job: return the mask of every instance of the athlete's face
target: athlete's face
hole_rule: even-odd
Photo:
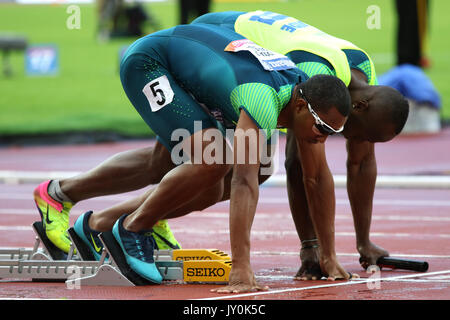
[[[399,94],[395,89],[384,86],[369,86],[364,90],[353,92],[352,97],[352,102],[353,106],[350,113],[348,120],[345,126],[344,135],[347,139],[351,139],[363,141],[368,141],[373,143],[378,142],[384,142],[392,140],[396,135],[396,126],[392,117],[392,110],[397,110],[403,106],[395,105],[403,100],[399,98]]]
[[[301,104],[301,108],[296,117],[295,133],[297,138],[308,141],[310,143],[324,143],[328,136],[342,131],[344,125],[347,118],[341,115],[336,108],[331,108],[327,113],[319,112],[321,111],[316,112],[313,107],[304,100]]]
[[[396,135],[394,125],[388,114],[384,113],[379,108],[371,107],[363,109],[353,108],[346,123],[344,132],[343,133],[345,138],[363,141],[368,141],[373,143],[391,141]]]

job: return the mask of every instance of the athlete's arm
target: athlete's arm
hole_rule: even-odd
[[[296,138],[289,128],[287,135],[285,154],[286,154],[285,166],[287,178],[287,190],[290,209],[293,220],[299,237],[301,241],[305,241],[300,252],[301,266],[295,276],[296,279],[307,280],[314,280],[322,278],[322,272],[320,267],[319,246],[313,223],[310,216],[303,179],[303,174],[298,152]]]
[[[366,141],[358,141],[350,138],[346,143],[348,156],[347,159],[347,190],[352,210],[356,234],[357,246],[358,251],[366,262],[370,264],[376,264],[376,260],[380,257],[389,255],[387,251],[376,246],[370,242],[369,238],[370,228],[372,217],[373,199],[377,174],[377,165],[376,163],[374,143]]]
[[[303,171],[303,177],[310,215],[320,244],[320,263],[322,271],[331,281],[340,278],[348,279],[349,275],[340,265],[337,260],[335,249],[335,202],[334,183],[333,178],[326,161],[325,148],[324,143],[309,143],[303,140],[296,139],[301,163]]]
[[[287,178],[287,189],[290,208],[291,212],[300,240],[311,240],[316,238],[315,230],[309,215],[305,189],[303,182],[303,174],[298,152],[296,139],[291,130],[289,129],[287,134],[286,147],[285,151],[286,155],[285,166]]]
[[[260,165],[260,157],[258,128],[253,120],[249,117],[245,111],[241,110],[235,133],[233,150],[234,154],[234,159],[233,174],[231,183],[230,200],[230,237],[232,260],[232,267],[229,278],[229,286],[214,290],[223,293],[230,293],[245,292],[265,289],[258,286],[255,279],[250,263],[250,232],[256,210],[259,193],[259,188],[258,177]],[[238,136],[247,134],[252,137],[244,140]]]

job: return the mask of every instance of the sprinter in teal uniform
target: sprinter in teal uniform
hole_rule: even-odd
[[[325,227],[319,230],[328,243],[324,250],[330,263],[328,269],[330,278],[342,274],[342,268],[338,263],[335,256],[332,212],[334,208],[334,197],[331,174],[326,166],[318,167],[315,155],[316,143],[325,141],[327,134],[341,131],[350,108],[350,98],[343,82],[332,76],[317,76],[310,79],[283,56],[275,54],[252,43],[232,31],[209,25],[177,26],[137,40],[128,50],[122,60],[120,76],[127,96],[146,122],[158,136],[160,141],[170,150],[179,142],[172,139],[172,132],[181,128],[189,131],[189,142],[193,145],[209,128],[222,129],[200,105],[221,110],[224,118],[236,125],[236,132],[263,129],[265,134],[257,139],[268,139],[274,129],[281,126],[292,129],[304,154],[305,167],[321,182],[310,184],[308,191],[311,196],[311,207],[324,221]],[[223,189],[221,180],[233,166],[233,176],[230,199],[230,236],[233,265],[230,277],[230,285],[222,291],[245,291],[261,289],[256,283],[250,265],[250,251],[249,240],[251,224],[256,209],[258,183],[259,163],[249,163],[249,142],[242,151],[235,136],[233,147],[235,161],[232,166],[221,163],[208,164],[195,162],[195,155],[190,155],[191,163],[185,163],[170,171],[147,199],[131,214],[122,216],[114,225],[113,232],[131,265],[138,273],[152,281],[159,282],[160,278],[151,260],[152,251],[151,242],[139,237],[159,220],[169,216],[175,210],[203,193],[215,188]],[[248,156],[243,163],[235,163],[241,152]],[[217,142],[202,141],[202,150]],[[132,239],[139,239],[140,250],[136,250]],[[196,121],[201,123],[200,129],[194,125]]]
[[[356,233],[356,245],[361,257],[363,268],[376,263],[377,258],[390,255],[386,250],[377,246],[370,241],[369,236],[372,212],[372,202],[377,172],[374,147],[374,142],[383,142],[391,140],[402,130],[408,116],[408,104],[399,92],[391,88],[377,85],[375,67],[367,53],[348,41],[331,36],[316,28],[294,18],[285,15],[267,11],[239,12],[230,11],[203,15],[192,22],[194,24],[202,23],[215,25],[235,31],[258,44],[269,49],[288,56],[299,68],[310,76],[318,74],[325,74],[337,76],[348,86],[353,106],[343,132],[347,140],[348,159],[347,164],[348,193],[352,208]],[[298,279],[320,279],[322,275],[319,263],[319,241],[314,231],[313,223],[314,217],[307,214],[308,209],[303,187],[301,183],[302,167],[298,160],[296,143],[289,130],[286,148],[286,166],[291,210],[302,245],[301,255],[302,265],[297,274]]]
[[[268,138],[271,134],[271,130],[276,129],[278,115],[290,99],[295,83],[306,81],[309,77],[294,66],[293,62],[281,55],[276,55],[270,60],[261,58],[252,53],[257,46],[238,52],[233,52],[235,44],[239,45],[241,40],[245,40],[242,36],[228,30],[208,25],[196,26],[178,27],[158,32],[136,41],[126,52],[121,63],[121,80],[127,95],[142,117],[157,135],[159,139],[170,151],[178,141],[171,139],[172,132],[179,128],[186,128],[192,135],[195,131],[194,121],[202,122],[200,128],[205,129],[217,126],[217,121],[202,108],[197,107],[199,103],[206,105],[208,109],[219,109],[228,122],[238,123],[240,109],[244,109],[260,129],[267,129]],[[276,59],[277,65],[272,67],[265,62]],[[215,36],[205,46],[205,41],[210,40],[211,34]],[[140,74],[135,71],[143,69]]]
[[[114,156],[92,170],[82,175],[60,181],[62,191],[74,198],[82,200],[95,196],[119,193],[135,190],[151,184],[158,184],[166,173],[175,167],[172,161],[170,152],[161,143],[161,138],[154,147],[131,150]],[[137,209],[140,203],[150,196],[154,189],[150,189],[148,192],[139,197],[105,210],[96,212],[90,216],[84,215],[92,232],[110,230],[117,219],[123,212],[132,212]],[[179,215],[204,209],[220,200],[228,200],[230,195],[230,182],[231,172],[228,172],[227,178],[223,184],[224,192],[205,192],[202,196],[195,199],[190,203],[184,206],[184,210],[178,209]],[[348,278],[348,274],[344,271],[337,274],[328,265],[320,268],[318,260],[309,259],[316,268],[318,275],[335,275],[335,278]],[[159,94],[162,85],[153,83],[153,87],[148,86],[147,92],[150,98],[154,89],[156,102],[164,103]],[[366,133],[365,128],[362,121],[353,121],[355,128],[354,135],[363,137]],[[289,168],[301,169],[297,158],[292,156],[291,152],[287,163],[299,165],[290,165]],[[315,254],[317,245],[313,243],[306,250],[302,250],[302,257],[310,253]],[[356,110],[362,111],[366,110],[367,103],[363,102],[357,105],[350,116],[357,114]],[[298,179],[298,175],[289,174],[291,186],[292,180]],[[314,233],[313,227],[305,228],[306,232]],[[322,222],[320,226],[329,227],[328,222]],[[299,235],[305,240],[313,238],[311,237]],[[288,139],[288,143],[296,142],[296,139]],[[173,112],[183,113],[183,109],[178,109]],[[371,107],[375,99],[369,99]],[[314,147],[323,147],[323,144],[318,144]],[[311,224],[309,216],[305,219]],[[345,131],[349,132],[347,123]],[[307,175],[310,176],[312,171],[310,170]],[[335,69],[342,71],[342,67]],[[293,212],[302,212],[299,210],[294,210]],[[210,119],[214,123],[216,119]],[[199,106],[204,105],[199,102]]]
[[[185,25],[158,32],[138,40],[128,49],[121,63],[120,77],[128,98],[144,120],[158,136],[158,142],[170,150],[175,150],[180,143],[195,149],[182,148],[189,160],[170,170],[154,190],[130,201],[126,205],[105,210],[102,214],[115,222],[112,230],[132,269],[145,278],[159,284],[162,279],[153,261],[154,241],[151,234],[152,227],[157,221],[186,214],[192,210],[179,211],[183,208],[192,208],[198,199],[214,195],[213,204],[223,198],[223,178],[233,169],[230,196],[230,236],[233,264],[228,287],[218,289],[218,292],[243,292],[263,289],[256,282],[250,264],[250,231],[258,200],[258,181],[261,148],[257,149],[256,162],[251,162],[251,146],[249,142],[239,143],[239,133],[256,132],[256,145],[269,138],[274,128],[283,127],[292,129],[302,151],[301,160],[308,177],[307,191],[310,196],[310,209],[323,220],[323,227],[317,231],[328,243],[324,247],[324,273],[333,279],[350,277],[337,261],[334,249],[334,192],[332,176],[327,166],[323,145],[327,135],[342,131],[350,106],[350,97],[344,83],[335,77],[324,75],[310,78],[295,67],[290,60],[258,46],[232,31],[214,26],[198,25]],[[200,146],[202,156],[208,147],[227,148],[225,136],[213,140],[201,139],[211,130],[223,134],[223,126],[209,113],[210,107],[220,110],[224,118],[236,127],[232,149],[235,161],[210,163],[196,157],[195,146]],[[180,141],[171,135],[178,129],[190,133]],[[82,225],[94,229],[88,220]],[[102,230],[87,230],[99,232],[108,229],[104,225]]]

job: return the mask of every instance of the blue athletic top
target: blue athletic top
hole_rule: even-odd
[[[294,86],[299,82],[306,81],[309,77],[297,68],[291,67],[285,70],[277,70],[269,71],[265,69],[260,61],[250,51],[243,51],[233,52],[224,50],[231,42],[245,38],[231,30],[211,25],[199,24],[197,25],[182,25],[154,33],[138,40],[130,46],[124,56],[123,61],[133,54],[143,54],[148,56],[164,66],[183,88],[194,96],[197,101],[205,104],[208,108],[221,110],[227,120],[236,123],[239,118],[240,109],[244,109],[255,122],[259,128],[269,130],[266,134],[270,137],[272,129],[276,129],[278,116],[290,100]]]

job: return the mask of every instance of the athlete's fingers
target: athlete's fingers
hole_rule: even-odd
[[[258,285],[257,286],[247,285],[238,285],[236,286],[229,286],[218,288],[213,289],[209,290],[212,292],[221,293],[239,293],[250,292],[265,291],[269,290],[269,289],[268,285],[263,287]]]

